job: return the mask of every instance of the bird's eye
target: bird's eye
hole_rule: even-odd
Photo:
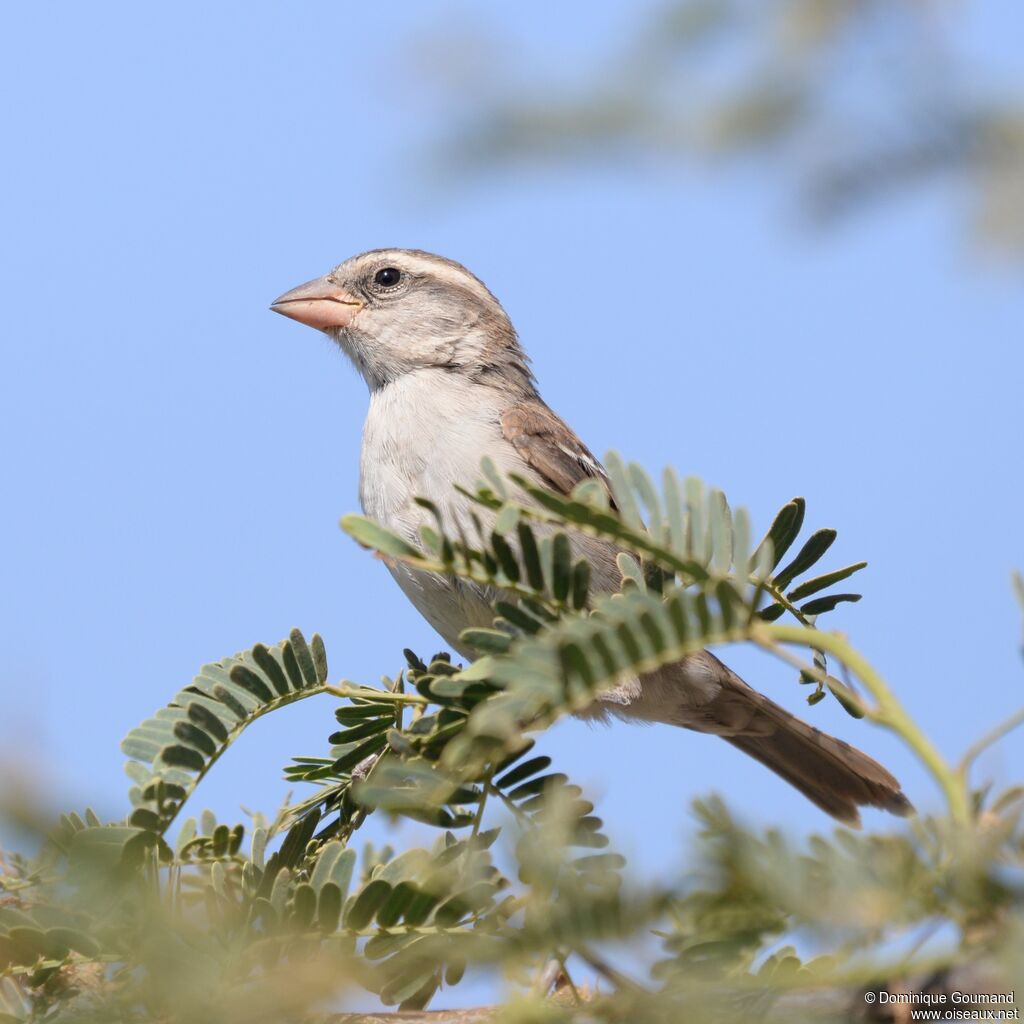
[[[386,267],[377,271],[374,277],[374,281],[378,286],[387,288],[395,286],[401,281],[402,275],[401,271],[394,267]]]

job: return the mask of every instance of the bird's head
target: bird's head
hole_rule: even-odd
[[[477,277],[455,261],[417,250],[380,249],[353,256],[323,276],[284,293],[270,305],[274,311],[322,331],[332,337],[349,356],[373,390],[381,387],[407,373],[431,367],[457,372],[480,382],[527,392],[534,387],[527,361],[508,317],[497,300]]]

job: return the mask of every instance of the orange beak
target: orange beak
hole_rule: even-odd
[[[274,311],[311,327],[321,330],[347,328],[364,304],[326,276],[305,283],[287,292],[275,299],[270,308]]]

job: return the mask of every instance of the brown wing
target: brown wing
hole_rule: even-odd
[[[552,490],[569,495],[577,484],[589,478],[595,478],[608,483],[604,469],[593,455],[566,424],[541,401],[528,400],[515,404],[501,416],[500,421],[504,437],[512,444],[523,459]]]

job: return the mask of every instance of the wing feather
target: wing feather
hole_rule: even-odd
[[[549,488],[567,496],[571,494],[576,485],[585,479],[598,479],[608,485],[608,480],[604,469],[591,452],[565,423],[540,400],[526,400],[511,406],[500,418],[503,435]]]

